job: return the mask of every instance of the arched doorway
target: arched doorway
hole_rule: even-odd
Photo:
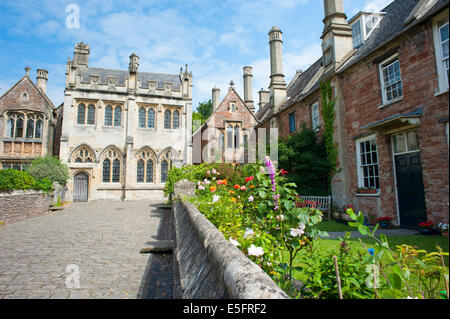
[[[84,202],[88,201],[88,181],[89,179],[87,174],[81,172],[77,174],[76,174],[74,178],[74,190],[73,201],[76,202]]]

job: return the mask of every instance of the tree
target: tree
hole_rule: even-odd
[[[35,178],[41,180],[47,178],[52,182],[57,182],[62,185],[66,184],[66,183],[69,178],[69,172],[67,166],[63,163],[56,157],[48,156],[44,157],[35,159],[27,169],[28,173]]]
[[[213,112],[213,108],[212,101],[210,100],[206,102],[200,102],[197,108],[197,112],[202,116],[203,121],[207,121],[206,120]]]

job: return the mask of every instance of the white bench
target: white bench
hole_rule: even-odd
[[[302,201],[313,201],[317,203],[317,205],[315,208],[328,213],[328,220],[332,219],[331,218],[331,196],[301,196]],[[308,208],[312,205],[308,204]]]

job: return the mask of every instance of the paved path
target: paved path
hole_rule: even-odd
[[[159,256],[138,253],[147,241],[166,238],[171,240],[167,224],[170,219],[162,217],[171,214],[170,210],[157,208],[154,202],[122,202],[99,201],[86,203],[73,203],[62,211],[33,218],[12,224],[0,226],[0,298],[167,298],[171,298],[172,262],[171,255]],[[80,288],[67,288],[66,281],[73,283],[69,279],[74,277],[74,272],[66,271],[67,265],[75,265],[79,268]]]
[[[383,233],[387,236],[401,236],[416,235],[420,233],[416,230],[406,229],[378,229],[374,235],[379,236],[379,234]],[[336,239],[340,237],[344,237],[345,236],[345,232],[328,232],[329,236],[328,238],[331,239]],[[362,235],[357,231],[351,231],[351,238],[357,238],[368,237]]]

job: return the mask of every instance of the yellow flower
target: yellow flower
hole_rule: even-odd
[[[236,202],[237,201],[236,198],[231,198],[231,201]]]

